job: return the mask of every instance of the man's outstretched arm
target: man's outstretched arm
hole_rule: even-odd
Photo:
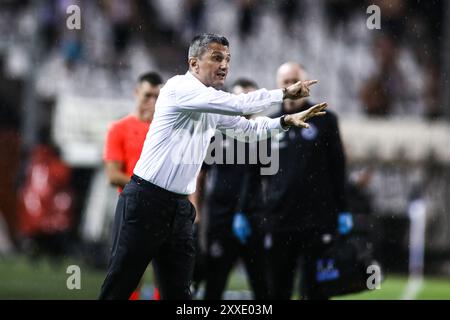
[[[269,137],[272,130],[287,130],[292,126],[308,128],[306,121],[313,117],[324,115],[327,107],[327,103],[322,103],[313,106],[307,110],[293,114],[285,115],[281,117],[273,119],[266,117],[259,117],[249,120],[244,117],[238,116],[220,116],[217,128],[226,134],[229,134],[228,129],[232,129],[233,138],[239,139],[240,134],[242,137],[256,135],[257,140],[262,136]]]
[[[248,115],[258,113],[264,111],[272,105],[281,103],[285,99],[298,99],[308,97],[310,93],[310,86],[316,84],[318,80],[309,80],[305,81],[300,81],[286,88],[273,90],[260,89],[249,93],[236,95],[223,91],[214,89],[213,87],[203,87],[189,84],[185,86],[181,83],[175,90],[176,105],[180,110],[199,112],[214,113],[226,115]]]

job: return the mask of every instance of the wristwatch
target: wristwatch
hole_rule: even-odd
[[[289,126],[285,121],[285,115],[282,115],[280,118],[280,122],[282,127],[288,129],[286,128],[290,128],[290,124]]]
[[[282,87],[283,96],[283,100],[286,99],[287,92],[287,88],[285,86],[283,89]]]

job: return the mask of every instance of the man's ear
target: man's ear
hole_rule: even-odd
[[[194,72],[198,72],[199,67],[198,63],[198,59],[194,57],[190,57],[188,61],[191,71],[192,69]]]

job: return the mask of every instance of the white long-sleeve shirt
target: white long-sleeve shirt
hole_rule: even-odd
[[[265,110],[271,106],[282,102],[283,96],[282,89],[270,90],[262,89],[246,94],[235,95],[206,86],[188,71],[185,75],[177,75],[168,80],[162,89],[156,102],[154,118],[146,137],[141,155],[134,169],[134,174],[164,189],[180,194],[190,194],[195,192],[197,175],[205,158],[210,141],[217,128],[224,132],[230,129],[241,130],[244,134],[253,133],[257,135],[270,134],[271,129],[283,130],[279,118],[273,119],[266,117],[259,117],[253,120],[246,119],[243,115],[258,113]]]

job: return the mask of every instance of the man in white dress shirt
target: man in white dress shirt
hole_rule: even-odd
[[[242,115],[254,114],[265,110],[274,104],[279,104],[285,99],[298,99],[309,95],[309,88],[316,80],[298,82],[284,89],[272,90],[261,89],[247,94],[234,95],[217,89],[223,86],[229,69],[230,57],[229,44],[227,38],[214,34],[200,34],[193,39],[189,48],[189,72],[172,77],[161,90],[155,108],[154,118],[147,135],[141,155],[130,182],[125,187],[119,198],[116,211],[112,250],[107,275],[101,289],[100,299],[128,299],[148,265],[152,260],[162,299],[191,299],[190,285],[195,255],[192,227],[195,217],[195,209],[186,197],[195,191],[196,179],[207,151],[210,140],[216,129],[223,131],[233,129],[249,134],[266,135],[275,130],[287,130],[291,126],[308,127],[305,121],[314,116],[325,114],[326,103],[316,105],[305,111],[272,119],[265,117],[248,120]]]

